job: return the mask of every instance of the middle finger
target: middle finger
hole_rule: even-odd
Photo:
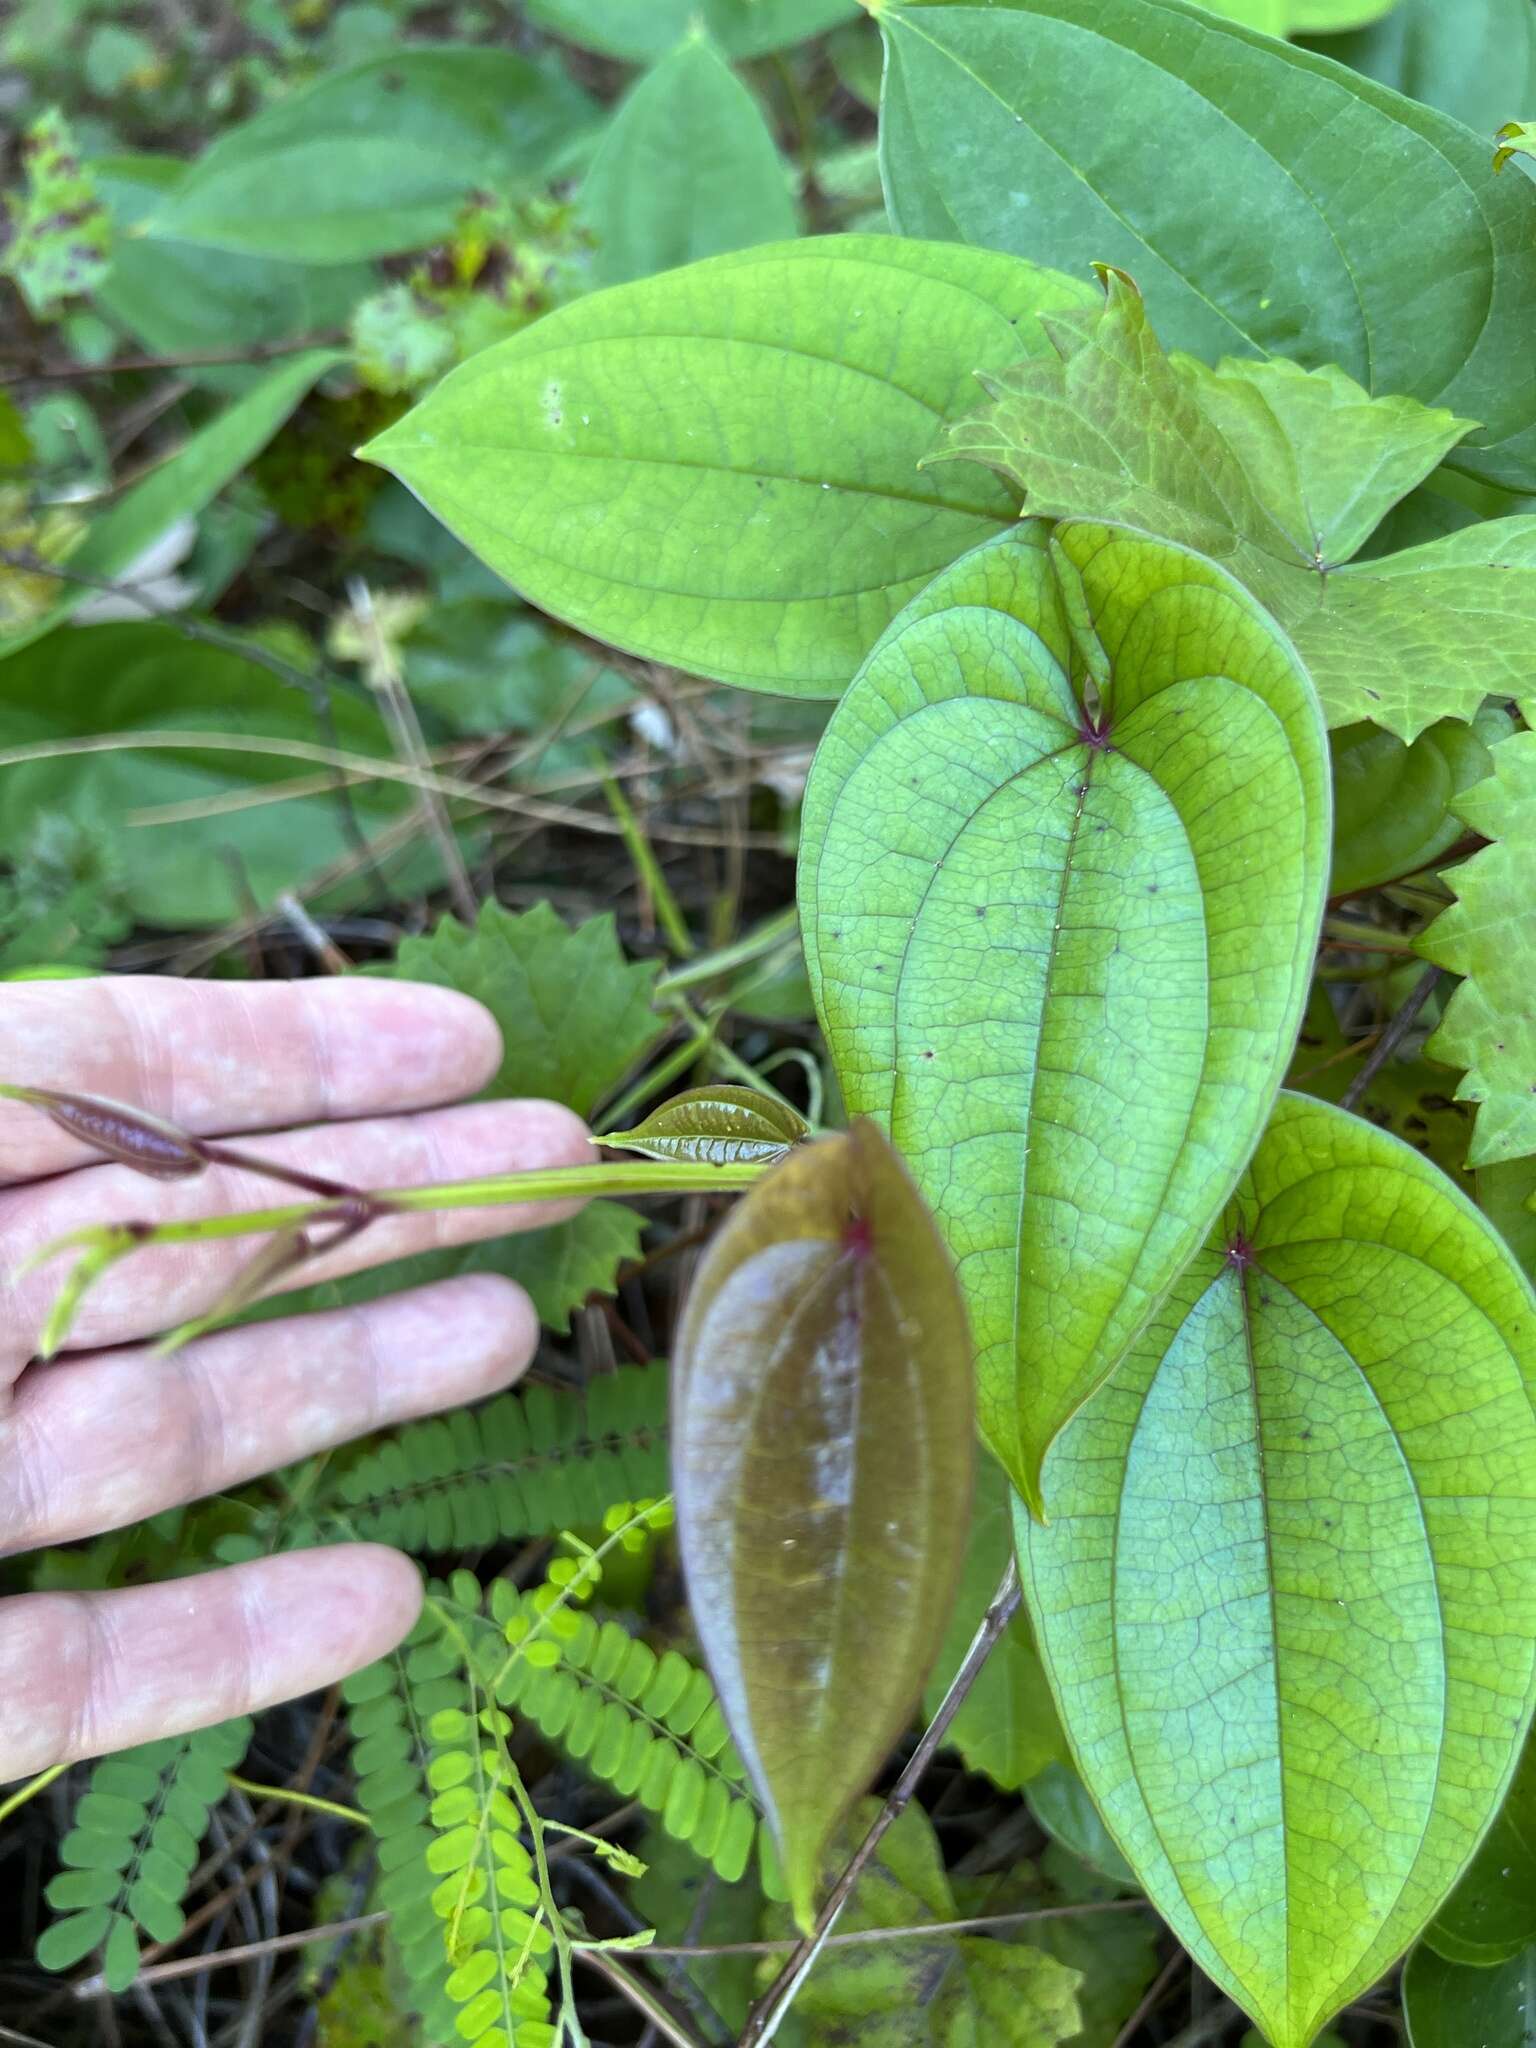
[[[591,1162],[595,1155],[581,1121],[560,1105],[541,1100],[467,1105],[426,1114],[312,1128],[248,1145],[275,1160],[363,1188],[402,1187]],[[68,1255],[17,1277],[30,1254],[69,1232],[98,1223],[182,1221],[282,1203],[288,1195],[268,1179],[218,1166],[193,1180],[159,1183],[112,1164],[0,1193],[0,1242],[11,1265],[0,1279],[0,1391],[36,1350],[37,1337],[67,1269]],[[89,1293],[69,1334],[70,1349],[118,1344],[154,1335],[209,1311],[264,1242],[251,1237],[142,1248],[112,1268]],[[423,1251],[544,1225],[572,1214],[576,1204],[548,1202],[385,1216],[337,1251],[315,1259],[272,1291],[281,1292]]]
[[[499,1276],[467,1275],[360,1306],[226,1330],[196,1341],[167,1360],[138,1349],[75,1356],[33,1369],[21,1379],[10,1413],[0,1420],[0,1557],[113,1529],[233,1486],[375,1430],[490,1394],[515,1379],[531,1358],[537,1339],[537,1319],[524,1290]]]

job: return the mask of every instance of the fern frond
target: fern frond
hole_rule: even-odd
[[[330,1489],[324,1507],[344,1515],[349,1533],[419,1554],[482,1549],[501,1539],[542,1534],[597,1521],[614,1497],[658,1494],[665,1489],[667,1376],[664,1364],[600,1375],[581,1391],[536,1387],[500,1396],[483,1406],[409,1425],[360,1454]]]
[[[160,1944],[177,1938],[185,1922],[181,1908],[211,1809],[226,1793],[226,1773],[242,1761],[253,1734],[250,1719],[241,1717],[184,1735],[155,1741],[105,1758],[96,1765],[58,1852],[66,1867],[49,1883],[47,1902],[66,1916],[51,1923],[38,1940],[35,1957],[44,1969],[63,1971],[103,1944],[103,1974],[109,1990],[120,1992],[130,1987],[139,1970],[139,1931]]]
[[[708,1676],[674,1649],[657,1654],[617,1624],[568,1607],[555,1617],[540,1601],[540,1591],[524,1594],[500,1579],[491,1587],[491,1612],[511,1649],[503,1651],[494,1675],[495,1697],[504,1707],[515,1708],[587,1773],[658,1815],[664,1828],[731,1883],[742,1877],[757,1842],[763,1855],[766,1888],[778,1891],[771,1844]]]
[[[430,1604],[402,1649],[345,1682],[358,1802],[375,1827],[380,1867],[379,1902],[393,1912],[390,1927],[417,2006],[432,2037],[479,2043],[481,2048],[546,2048],[553,2039],[544,1972],[536,1959],[551,1945],[530,1856],[520,1839],[522,1822],[505,1789],[506,1759],[496,1740],[506,1717],[489,1704],[438,1604]]]

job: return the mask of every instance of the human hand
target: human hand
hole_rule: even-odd
[[[19,1272],[31,1254],[66,1232],[101,1223],[202,1217],[271,1203],[272,1182],[219,1165],[188,1181],[154,1181],[98,1157],[34,1108],[0,1099],[0,1556],[116,1528],[377,1429],[496,1391],[523,1371],[536,1345],[537,1319],[524,1291],[497,1276],[464,1277],[364,1306],[222,1331],[160,1358],[139,1342],[209,1310],[252,1254],[251,1239],[146,1248],[103,1277],[72,1325],[69,1356],[28,1365],[63,1267]],[[222,985],[130,977],[0,988],[0,1080],[114,1098],[203,1136],[285,1130],[242,1149],[368,1189],[585,1163],[595,1156],[580,1120],[556,1103],[507,1101],[443,1107],[485,1085],[501,1058],[497,1026],[479,1005],[448,990],[367,979]],[[280,1555],[190,1579],[105,1593],[31,1593],[0,1603],[0,1782],[253,1710],[326,1684],[383,1654],[412,1627],[422,1596],[416,1567],[394,1551],[361,1543]],[[549,1224],[578,1205],[547,1203],[388,1217],[286,1281],[294,1287],[436,1247]]]

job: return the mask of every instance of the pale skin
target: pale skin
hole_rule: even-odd
[[[35,1108],[0,1099],[0,1556],[118,1528],[395,1423],[490,1394],[517,1379],[534,1352],[537,1319],[523,1290],[497,1276],[469,1276],[353,1309],[224,1330],[161,1358],[146,1340],[208,1310],[260,1243],[255,1239],[147,1248],[113,1269],[87,1299],[60,1360],[33,1363],[38,1332],[65,1268],[61,1261],[18,1274],[31,1251],[86,1224],[215,1216],[282,1198],[271,1181],[220,1167],[188,1181],[158,1182],[94,1156]],[[452,991],[378,980],[216,985],[124,977],[0,988],[0,1081],[104,1095],[147,1110],[201,1136],[240,1137],[243,1148],[361,1187],[399,1187],[590,1162],[595,1155],[582,1123],[564,1107],[544,1101],[465,1103],[498,1069],[500,1035],[485,1009]],[[299,1696],[372,1662],[407,1634],[421,1607],[421,1578],[406,1557],[374,1544],[289,1553],[161,1585],[90,1594],[25,1594],[0,1603],[0,1783]],[[292,1287],[432,1248],[544,1225],[572,1213],[571,1202],[393,1216],[286,1283]]]

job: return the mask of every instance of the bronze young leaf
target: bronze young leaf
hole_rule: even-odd
[[[860,1120],[849,1133],[798,1148],[740,1204],[705,1256],[681,1325],[674,1366],[672,1456],[680,1538],[700,1639],[737,1745],[774,1825],[796,1918],[808,1924],[825,1841],[869,1781],[910,1717],[943,1636],[966,1540],[973,1451],[971,1348],[960,1291],[937,1227],[892,1147],[872,1123]]]
[[[728,1084],[715,1084],[686,1091],[668,1100],[632,1130],[604,1133],[603,1144],[664,1160],[678,1159],[719,1164],[774,1162],[809,1135],[809,1125],[791,1106],[751,1088]]]

